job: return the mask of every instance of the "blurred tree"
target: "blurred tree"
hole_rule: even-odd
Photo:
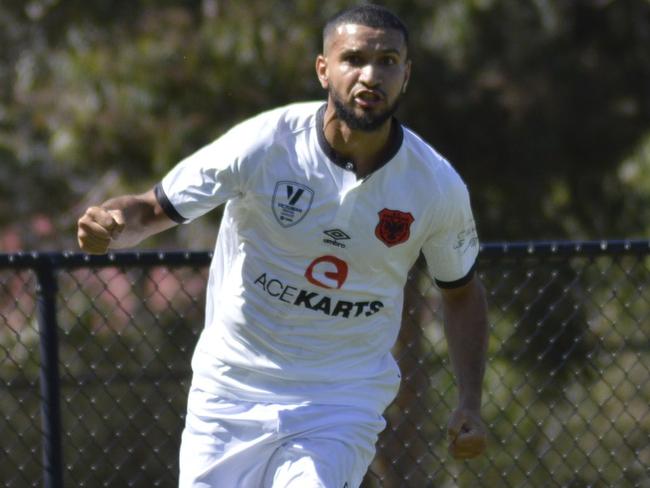
[[[453,161],[471,185],[483,239],[600,238],[643,236],[646,225],[626,203],[628,195],[616,171],[620,163],[650,130],[650,4],[645,1],[492,1],[441,1],[428,13],[429,22],[412,18],[420,44],[414,52],[416,85],[404,106],[412,125]]]
[[[67,209],[64,215],[50,215],[56,228],[67,235],[55,243],[72,245],[72,228],[81,202],[96,201],[115,191],[138,191],[161,177],[174,163],[243,118],[276,105],[323,96],[313,73],[313,59],[320,49],[320,27],[326,18],[349,2],[225,1],[77,1],[35,0],[27,3],[9,0],[0,5],[0,89],[0,147],[5,171],[22,172],[21,184],[3,183],[2,195],[22,194],[0,206],[0,222],[8,223],[45,209]],[[630,162],[650,130],[650,4],[645,1],[439,0],[435,2],[383,2],[407,20],[412,32],[413,80],[399,116],[432,143],[458,167],[471,188],[483,239],[508,239],[638,237],[646,231],[639,209],[648,207],[648,194],[619,169]],[[192,235],[191,245],[205,247],[212,243],[214,224],[203,236]],[[36,179],[48,180],[51,191],[36,192],[28,186]],[[190,245],[186,229],[181,230],[179,244]],[[27,248],[43,244],[25,237]]]

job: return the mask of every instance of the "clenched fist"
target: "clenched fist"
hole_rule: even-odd
[[[125,227],[124,216],[120,210],[109,210],[99,207],[90,207],[78,221],[78,231],[77,235],[80,248],[84,251],[91,254],[102,254],[106,253],[112,240],[116,239],[121,233]]]
[[[458,409],[453,412],[448,424],[448,429],[449,451],[454,458],[459,459],[468,459],[476,457],[483,453],[486,448],[487,442],[487,433],[484,425],[478,413],[464,409]]]

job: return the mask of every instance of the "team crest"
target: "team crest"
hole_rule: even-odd
[[[306,186],[295,182],[287,181],[281,181],[276,184],[272,200],[272,211],[277,221],[284,227],[289,227],[294,225],[301,221],[306,215],[311,207],[314,195],[314,191]]]
[[[375,236],[382,241],[386,246],[391,247],[407,241],[410,236],[410,226],[415,220],[410,212],[404,212],[396,210],[384,209],[378,212],[379,218],[379,222],[375,229]]]

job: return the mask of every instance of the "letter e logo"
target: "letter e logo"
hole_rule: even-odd
[[[315,259],[308,267],[305,273],[307,280],[314,285],[329,289],[340,289],[347,278],[348,272],[348,266],[346,262],[334,256],[326,255]]]

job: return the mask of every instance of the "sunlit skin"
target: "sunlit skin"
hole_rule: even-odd
[[[322,87],[328,91],[328,102],[324,124],[325,137],[337,152],[356,161],[358,177],[368,174],[381,159],[382,153],[388,144],[391,130],[391,115],[404,92],[409,80],[411,63],[407,56],[407,47],[400,30],[376,28],[353,24],[342,24],[325,39],[324,52],[316,59],[316,71]],[[335,109],[336,101],[354,118],[367,127],[362,128],[339,117]],[[381,123],[368,129],[377,120]]]

